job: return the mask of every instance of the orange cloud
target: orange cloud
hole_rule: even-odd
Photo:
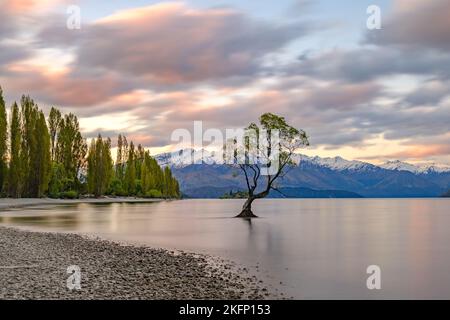
[[[21,92],[32,95],[38,100],[42,99],[47,103],[63,106],[81,106],[88,107],[100,103],[104,103],[122,91],[121,82],[116,76],[106,73],[100,75],[80,76],[74,74],[68,71],[53,73],[49,73],[38,67],[28,69],[24,69],[19,66],[12,66],[10,70],[14,71],[13,76],[9,77],[4,86],[6,90],[10,90],[17,93]],[[25,87],[26,92],[23,91]]]
[[[66,0],[2,0],[0,6],[1,11],[6,12],[10,14],[22,14],[26,12],[35,11],[37,10],[42,11],[46,9],[50,8],[55,5],[69,2]]]
[[[420,159],[435,156],[450,155],[450,145],[417,145],[415,146],[409,147],[406,150],[391,154],[384,156],[386,158],[394,158],[415,159]]]

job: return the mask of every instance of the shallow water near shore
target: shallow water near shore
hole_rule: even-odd
[[[177,249],[220,256],[249,267],[263,279],[293,298],[356,299],[450,299],[450,199],[285,199],[279,200],[265,199],[255,203],[254,211],[260,218],[249,220],[231,218],[240,210],[243,200],[188,200],[132,204],[90,204],[56,205],[9,210],[0,213],[0,224],[38,231],[73,232],[99,236],[103,238],[171,249]],[[369,275],[365,271],[369,265],[378,265],[381,269],[381,290],[368,290],[366,284]]]

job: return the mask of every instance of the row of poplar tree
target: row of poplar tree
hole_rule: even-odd
[[[89,147],[81,134],[77,117],[71,113],[64,115],[56,108],[52,108],[47,120],[43,112],[29,96],[22,96],[19,106],[16,102],[11,106],[10,119],[8,124],[3,92],[0,86],[0,195],[17,198],[24,197],[39,197],[48,196],[58,198],[75,198],[83,194],[102,195],[178,198],[180,194],[178,182],[173,176],[169,167],[161,168],[156,161],[141,145],[135,146],[131,140],[129,144],[125,136],[119,135],[117,145],[117,158],[115,164],[111,154],[111,140],[100,135],[92,140]]]

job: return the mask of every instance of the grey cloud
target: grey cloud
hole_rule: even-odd
[[[70,33],[66,30],[49,25],[40,35],[43,46],[50,43],[66,46],[74,46],[77,51],[76,68],[102,68],[142,78],[148,83],[165,84],[174,84],[252,75],[260,71],[261,61],[266,54],[279,50],[290,42],[303,36],[311,31],[311,25],[298,21],[279,25],[253,20],[247,16],[230,10],[222,11],[213,9],[196,11],[193,13],[183,6],[174,4],[166,6],[160,5],[141,9],[139,17],[133,20],[122,18],[84,26],[82,30]]]
[[[427,1],[415,1],[399,3],[393,14],[385,19],[381,30],[367,31],[365,42],[376,44],[382,46],[396,46],[405,47],[411,50],[431,49],[430,48],[450,52],[450,2],[447,0],[431,0]]]
[[[448,55],[435,52],[425,51],[419,52],[412,55],[394,49],[382,48],[362,48],[348,51],[342,50],[337,50],[325,53],[318,56],[307,59],[290,67],[286,72],[293,74],[305,75],[322,79],[344,79],[348,81],[355,82],[367,81],[384,76],[399,74],[424,75],[433,75],[445,78],[450,77],[450,56]]]
[[[6,70],[2,70],[7,64],[27,58],[31,56],[32,55],[31,51],[27,48],[21,45],[12,44],[4,43],[0,43],[0,68],[3,72],[4,73],[8,71]]]
[[[418,90],[411,93],[407,95],[404,99],[405,102],[413,106],[425,106],[429,105],[432,106],[436,105],[447,96],[450,94],[450,82],[442,82],[438,80],[432,80],[424,83]]]

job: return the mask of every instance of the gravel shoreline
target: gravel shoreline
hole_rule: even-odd
[[[0,299],[258,299],[277,298],[254,276],[249,276],[245,268],[237,269],[230,263],[211,257],[181,252],[175,252],[159,249],[126,245],[99,239],[90,239],[74,234],[47,233],[24,231],[0,226]],[[66,269],[72,265],[78,265],[81,270],[81,290],[68,290],[67,285],[68,274]]]

